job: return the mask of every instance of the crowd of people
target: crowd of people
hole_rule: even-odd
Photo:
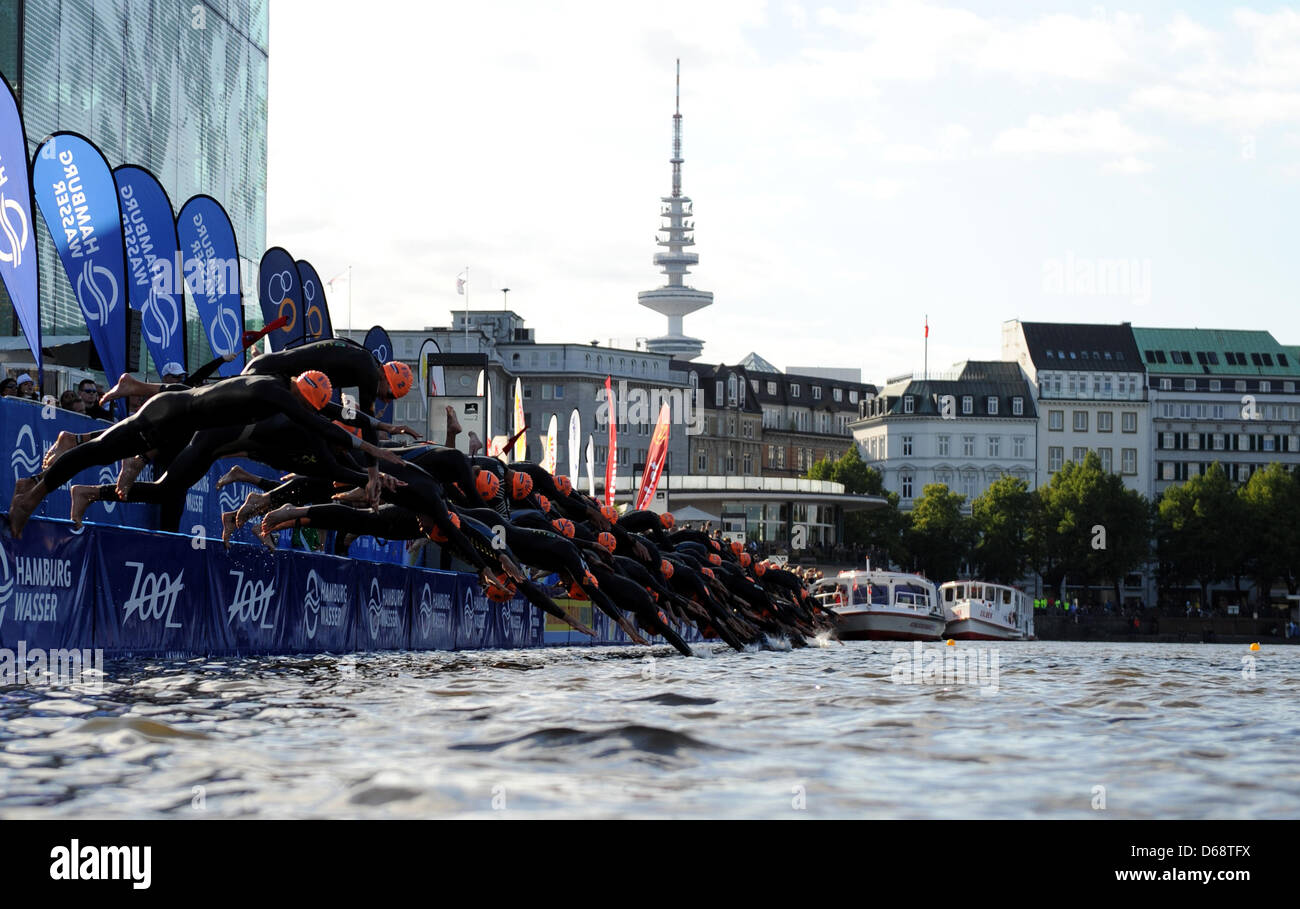
[[[74,388],[70,388],[62,392],[56,403],[59,408],[66,411],[84,414],[93,418],[111,421],[115,417],[102,405],[101,400],[105,392],[103,388],[91,379],[84,379]],[[8,375],[0,380],[0,398],[11,397],[34,401],[42,400],[31,373],[22,372],[15,375]]]
[[[161,529],[178,531],[186,493],[221,457],[248,457],[285,474],[272,481],[235,467],[217,485],[243,484],[252,487],[240,508],[223,515],[223,539],[255,519],[258,536],[270,547],[278,530],[333,531],[341,554],[359,536],[431,541],[441,547],[446,568],[453,556],[476,572],[487,596],[504,601],[519,595],[587,635],[593,631],[555,602],[554,589],[591,602],[638,643],[659,635],[684,654],[692,652],[682,635],[689,625],[740,650],[778,637],[798,646],[833,626],[834,615],[807,595],[808,573],[760,560],[740,542],[725,543],[717,533],[675,526],[672,515],[643,510],[616,511],[536,464],[467,454],[454,447],[460,427],[448,408],[448,436],[441,445],[425,441],[411,428],[381,421],[375,404],[400,398],[415,384],[409,367],[397,360],[381,364],[362,345],[334,338],[252,358],[240,375],[205,384],[221,360],[187,376],[176,363],[164,369],[164,383],[146,383],[126,374],[102,396],[81,386],[86,411],[126,397],[143,403],[128,416],[101,431],[60,434],[37,474],[17,480],[8,519],[16,537],[47,494],[91,466],[123,463],[116,484],[71,486],[71,518],[77,525],[95,502],[141,502],[157,504]],[[156,480],[136,479],[151,462]],[[355,398],[335,395],[343,388],[358,390]]]

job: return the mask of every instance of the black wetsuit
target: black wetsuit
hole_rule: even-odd
[[[352,387],[358,388],[358,401],[360,412],[375,414],[375,403],[381,389],[387,389],[387,381],[381,365],[365,347],[346,339],[336,338],[313,342],[296,347],[258,356],[249,361],[242,373],[246,375],[276,374],[292,378],[308,370],[318,370],[327,376],[336,390]]]

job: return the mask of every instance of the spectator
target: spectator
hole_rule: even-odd
[[[112,415],[104,408],[99,403],[101,395],[95,383],[89,379],[85,379],[79,385],[80,398],[85,408],[84,413],[88,416],[98,419],[109,421],[113,420]]]
[[[15,379],[11,377],[5,377],[0,383],[0,397],[17,396],[18,390],[18,385]]]
[[[63,392],[60,398],[59,405],[61,409],[79,413],[85,413],[85,406],[76,390],[68,389]]]
[[[24,373],[17,377],[16,381],[18,386],[17,396],[31,400],[38,400],[38,396],[35,389],[35,384],[30,374]]]
[[[163,368],[161,374],[163,384],[183,384],[186,377],[186,373],[182,365],[174,361],[166,364]]]

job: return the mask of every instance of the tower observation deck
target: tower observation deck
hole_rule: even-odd
[[[668,331],[666,335],[648,340],[647,347],[652,352],[668,354],[678,359],[693,360],[702,353],[704,341],[683,335],[683,316],[713,304],[713,293],[694,289],[682,281],[690,266],[698,265],[699,255],[689,249],[694,246],[694,218],[692,200],[681,193],[681,166],[683,162],[681,151],[680,64],[678,59],[676,105],[673,119],[672,194],[661,198],[662,206],[660,214],[664,221],[657,237],[657,244],[666,250],[655,255],[653,261],[667,277],[667,283],[657,289],[639,292],[638,297],[639,304],[668,317]]]

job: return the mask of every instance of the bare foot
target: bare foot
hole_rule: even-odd
[[[61,430],[55,442],[45,454],[42,463],[43,469],[48,469],[59,456],[66,451],[77,446],[77,434]]]
[[[498,553],[498,558],[505,571],[511,578],[517,582],[526,580],[526,576],[516,562],[503,551]]]
[[[83,520],[84,514],[90,504],[100,499],[98,486],[88,485],[75,485],[70,488],[71,504],[70,518],[74,526],[81,527]]]
[[[255,484],[259,478],[255,476],[240,466],[236,465],[224,474],[216,483],[216,488],[221,489],[228,485],[238,482]]]
[[[262,534],[268,534],[294,525],[300,518],[297,506],[289,505],[283,505],[265,514],[262,520]]]
[[[242,527],[249,519],[265,510],[269,504],[269,494],[259,492],[252,492],[247,496],[245,501],[236,512],[234,520],[236,528]]]
[[[446,412],[447,417],[446,426],[447,432],[449,436],[462,432],[462,427],[458,419],[456,412],[455,407],[451,405],[446,405]]]
[[[365,488],[357,487],[331,496],[334,500],[343,504],[352,505],[359,507],[366,505],[370,500]]]
[[[100,398],[100,405],[103,406],[115,399],[136,396],[147,397],[157,392],[157,387],[141,381],[128,374],[122,374],[117,383]]]
[[[136,479],[146,464],[146,459],[140,455],[124,460],[116,484],[116,488],[120,501],[124,502],[128,501],[129,493]]]
[[[475,432],[470,431],[468,436],[469,442],[469,456],[474,456],[479,452],[483,450],[483,444]]]
[[[277,544],[274,538],[274,532],[267,529],[264,522],[263,525],[256,534],[258,538],[267,548],[273,552],[277,550]]]
[[[231,537],[237,529],[235,522],[235,512],[232,511],[222,512],[222,541],[225,547],[229,549]]]
[[[38,507],[44,496],[43,488],[39,479],[35,477],[18,479],[15,484],[15,490],[9,512],[9,521],[11,529],[15,538],[21,538],[22,531],[34,511]]]

